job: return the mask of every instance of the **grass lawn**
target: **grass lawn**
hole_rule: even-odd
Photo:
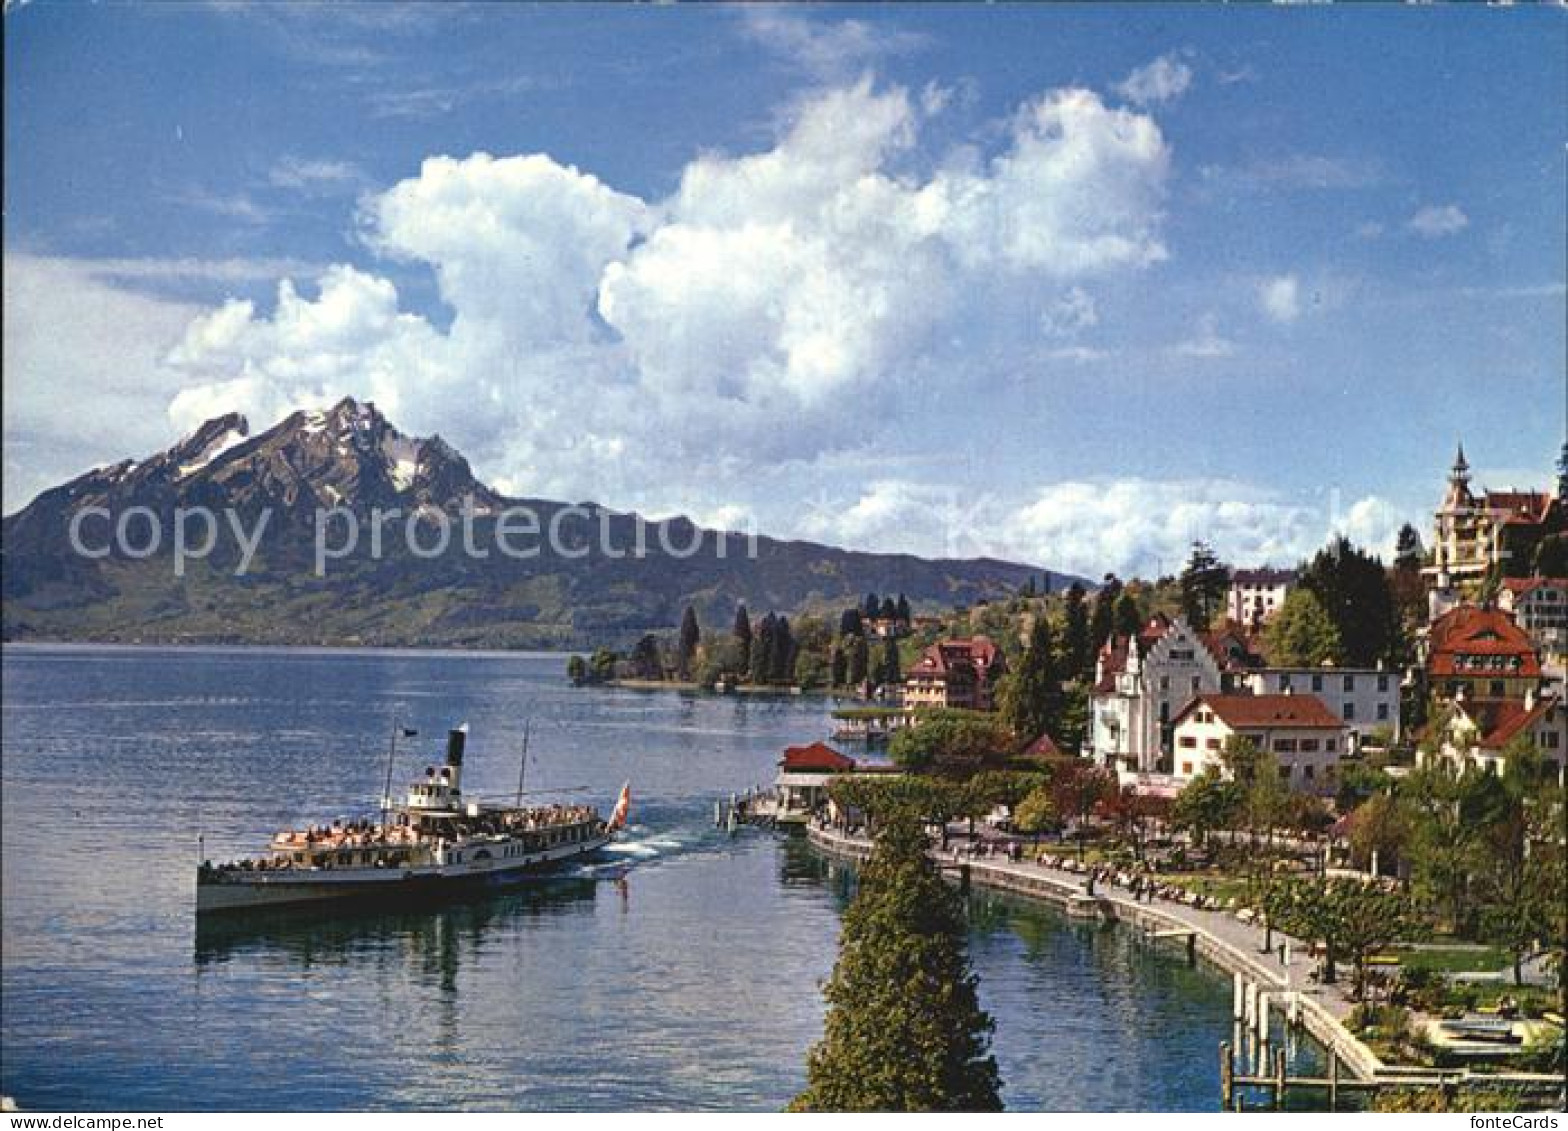
[[[1476,949],[1472,948],[1439,948],[1437,949],[1401,950],[1397,951],[1402,966],[1406,969],[1422,969],[1440,973],[1484,971],[1495,971],[1511,969],[1511,960],[1508,954],[1497,948]]]
[[[1202,872],[1183,872],[1179,873],[1156,873],[1156,879],[1160,882],[1179,886],[1185,889],[1215,897],[1223,902],[1235,898],[1241,903],[1245,903],[1248,889],[1248,882],[1245,878]]]

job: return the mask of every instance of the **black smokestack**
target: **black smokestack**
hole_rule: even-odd
[[[467,725],[465,724],[459,727],[449,730],[446,757],[446,764],[451,767],[459,769],[462,767],[467,733]]]

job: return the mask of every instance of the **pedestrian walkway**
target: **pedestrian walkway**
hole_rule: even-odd
[[[1031,861],[1014,861],[998,856],[973,857],[953,850],[932,852],[938,864],[947,872],[967,870],[971,882],[1055,902],[1074,914],[1087,913],[1121,922],[1152,935],[1195,934],[1195,951],[1228,972],[1255,983],[1280,1005],[1294,997],[1302,1020],[1320,1042],[1331,1048],[1358,1076],[1369,1077],[1386,1069],[1378,1057],[1342,1024],[1356,1003],[1349,997],[1348,971],[1342,971],[1343,981],[1325,985],[1313,976],[1319,962],[1301,941],[1276,930],[1272,932],[1238,918],[1233,910],[1200,908],[1163,896],[1135,898],[1132,892],[1101,875],[1090,892],[1088,874]],[[810,840],[826,851],[862,859],[872,850],[870,840],[820,823],[808,828]]]

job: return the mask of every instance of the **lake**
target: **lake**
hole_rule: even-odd
[[[364,1109],[780,1109],[803,1085],[805,1052],[821,1030],[820,982],[829,974],[852,876],[793,839],[749,828],[731,836],[711,827],[715,800],[771,780],[782,746],[826,737],[831,703],[818,697],[716,696],[569,686],[562,654],[7,646],[3,653],[3,1011],[0,1023],[0,1089],[28,1110]],[[609,806],[628,779],[634,798],[629,834],[600,861],[511,895],[412,914],[366,912],[195,929],[192,906],[199,837],[214,860],[258,851],[275,829],[374,809],[395,723],[420,730],[397,751],[398,784],[440,760],[447,727],[470,723],[464,786],[483,795],[515,791],[525,719],[530,723],[528,786]],[[1010,1109],[1214,1110],[1218,1105],[1217,1044],[1229,1035],[1230,981],[1170,948],[998,895],[971,898],[971,947]]]

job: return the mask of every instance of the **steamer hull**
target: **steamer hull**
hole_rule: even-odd
[[[611,833],[601,832],[581,841],[511,859],[481,860],[468,865],[395,870],[363,868],[313,872],[218,872],[207,868],[198,872],[196,895],[197,916],[330,904],[373,903],[389,907],[412,906],[530,882],[596,855],[612,841]]]

